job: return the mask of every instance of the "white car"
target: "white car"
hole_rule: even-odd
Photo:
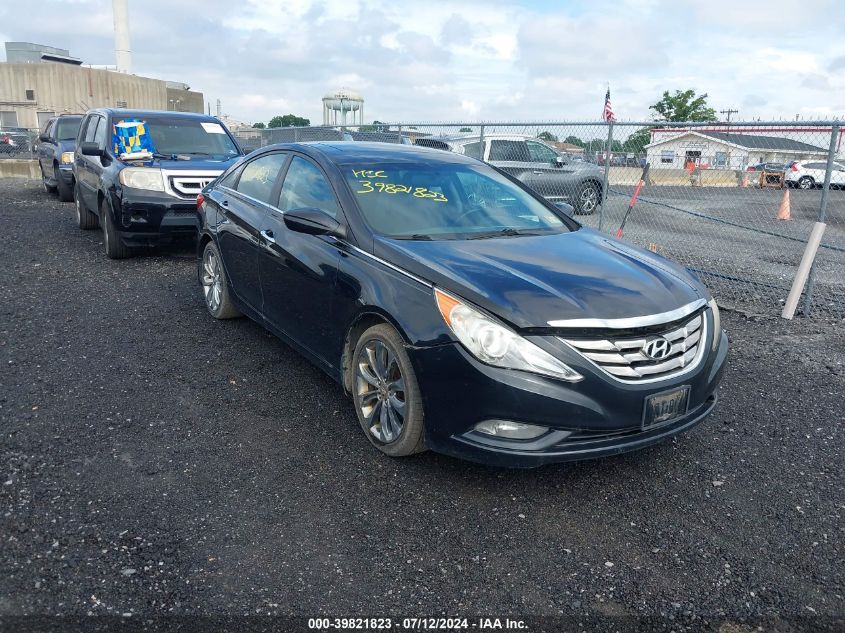
[[[822,186],[824,182],[827,164],[826,160],[808,160],[792,162],[786,172],[786,185],[803,189],[811,189],[817,186]],[[845,167],[842,163],[834,162],[831,177],[831,186],[841,187],[845,187]]]

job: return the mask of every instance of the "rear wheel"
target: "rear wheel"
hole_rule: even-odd
[[[88,209],[82,201],[78,185],[74,189],[75,207],[77,223],[80,229],[89,230],[96,228],[98,225],[98,217]]]
[[[813,178],[809,176],[804,176],[799,179],[797,184],[799,188],[805,190],[813,188],[815,186],[815,182]]]
[[[356,344],[352,360],[352,394],[358,419],[369,441],[382,452],[393,457],[407,456],[426,450],[424,438],[424,421],[421,394],[413,368],[401,338],[394,328],[387,324],[380,324],[370,328],[363,333]]]
[[[204,248],[199,273],[200,282],[203,290],[206,306],[210,314],[217,319],[229,319],[241,316],[240,312],[235,306],[230,296],[227,277],[217,248],[213,241],[209,241]]]
[[[100,218],[103,231],[103,238],[106,255],[110,259],[123,259],[131,256],[131,250],[121,240],[115,226],[109,210],[107,201],[104,199],[101,204],[100,209]]]
[[[597,183],[590,181],[582,184],[578,189],[574,202],[574,206],[577,214],[585,215],[589,215],[593,214],[600,203],[601,195],[601,189]]]

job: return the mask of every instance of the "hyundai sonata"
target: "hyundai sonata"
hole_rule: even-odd
[[[286,341],[341,384],[351,396],[360,425],[370,442],[389,456],[407,456],[427,448],[458,457],[500,465],[525,466],[610,455],[644,447],[680,433],[702,421],[714,407],[728,349],[715,301],[693,275],[662,257],[586,228],[506,173],[470,157],[425,148],[373,143],[326,142],[271,146],[252,153],[207,187],[197,201],[201,219],[197,269],[208,312],[219,320],[246,314]]]

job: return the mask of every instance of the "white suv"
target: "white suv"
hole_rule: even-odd
[[[810,160],[806,161],[794,161],[785,172],[787,185],[804,189],[811,189],[817,186],[822,186],[824,182],[827,164],[825,160]],[[845,187],[845,164],[834,162],[831,177],[831,186]]]

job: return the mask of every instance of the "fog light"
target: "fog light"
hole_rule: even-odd
[[[488,435],[510,439],[532,439],[540,436],[544,434],[549,430],[546,427],[535,425],[503,420],[485,420],[475,425],[474,430]]]

